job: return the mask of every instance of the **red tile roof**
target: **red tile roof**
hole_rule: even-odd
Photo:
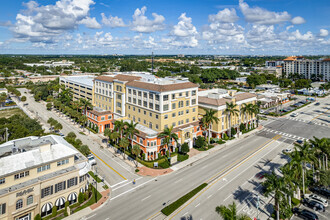
[[[198,87],[198,85],[191,82],[176,83],[174,84],[162,85],[145,82],[137,81],[132,81],[128,83],[127,82],[126,86],[134,87],[154,91],[161,92],[177,90],[192,88],[194,88]]]

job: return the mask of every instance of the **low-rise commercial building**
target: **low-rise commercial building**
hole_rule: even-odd
[[[86,158],[60,136],[52,135],[40,137],[33,136],[10,141],[0,145],[0,219],[32,220],[38,213],[43,217],[52,214],[52,208],[56,206],[58,210],[64,209],[66,200],[71,204],[78,202],[78,194],[85,191],[88,184],[88,176],[89,166]]]
[[[71,89],[73,93],[73,98],[74,100],[78,100],[81,98],[89,100],[90,102],[92,101],[93,93],[93,81],[95,77],[96,76],[90,75],[77,75],[73,76],[61,76],[60,79],[60,84],[65,86],[65,88]]]

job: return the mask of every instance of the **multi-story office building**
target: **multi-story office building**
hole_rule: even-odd
[[[256,123],[256,119],[255,115],[246,115],[242,113],[241,109],[243,104],[255,104],[257,100],[256,95],[251,93],[240,92],[236,92],[236,90],[212,89],[210,90],[200,91],[198,95],[199,114],[201,115],[205,114],[205,109],[212,109],[217,111],[216,116],[220,121],[212,124],[211,129],[212,135],[213,137],[222,138],[224,133],[228,134],[229,128],[232,127],[237,130],[241,123],[246,124]],[[238,115],[231,115],[230,122],[232,126],[229,126],[228,114],[225,113],[226,105],[227,101],[229,103],[231,102],[237,105]]]
[[[321,60],[315,60],[305,59],[304,57],[290,56],[292,57],[287,57],[284,61],[283,71],[285,72],[287,76],[291,73],[297,73],[304,76],[304,78],[309,79],[313,78],[313,75],[323,80],[324,81],[329,81],[330,79],[330,60],[329,58]]]
[[[78,100],[81,98],[86,99],[90,101],[92,101],[93,93],[93,82],[94,76],[92,75],[81,75],[77,76],[61,76],[60,79],[60,84],[65,86],[65,88],[68,88],[72,90],[73,94],[73,98],[74,100]]]
[[[54,206],[59,210],[64,209],[66,200],[71,204],[78,202],[78,194],[86,190],[89,166],[86,158],[60,136],[50,135],[42,137],[35,137],[33,136],[10,141],[0,145],[0,219],[31,220],[38,214],[43,217],[51,214]]]

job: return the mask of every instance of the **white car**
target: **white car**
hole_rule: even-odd
[[[292,153],[293,150],[288,148],[286,149],[285,149],[281,152],[286,153]]]
[[[95,156],[91,154],[87,156],[89,164],[92,166],[97,164],[95,158],[93,157]]]
[[[293,113],[289,116],[293,117],[297,117],[298,115],[298,113]]]
[[[321,197],[314,194],[305,194],[305,197],[311,200],[313,200],[320,203],[325,207],[328,207],[328,203],[327,199],[325,199]]]

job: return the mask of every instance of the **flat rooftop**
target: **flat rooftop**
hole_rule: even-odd
[[[78,159],[83,156],[71,145],[65,140],[61,137],[56,135],[47,135],[49,136],[38,137],[34,136],[13,140],[0,145],[0,177],[19,172],[26,169],[43,165],[55,161],[59,160],[62,158],[67,158],[72,156],[77,155]]]
[[[137,124],[136,127],[137,130],[144,133],[148,136],[150,137],[155,136],[157,136],[158,132],[152,129],[147,127],[140,124]],[[131,123],[131,120],[127,120],[129,119],[125,120],[122,121],[126,122]]]
[[[88,87],[92,88],[93,86],[93,81],[95,77],[96,76],[90,75],[76,75],[72,76],[62,76],[60,77],[60,81],[63,80],[73,83],[74,83]]]

